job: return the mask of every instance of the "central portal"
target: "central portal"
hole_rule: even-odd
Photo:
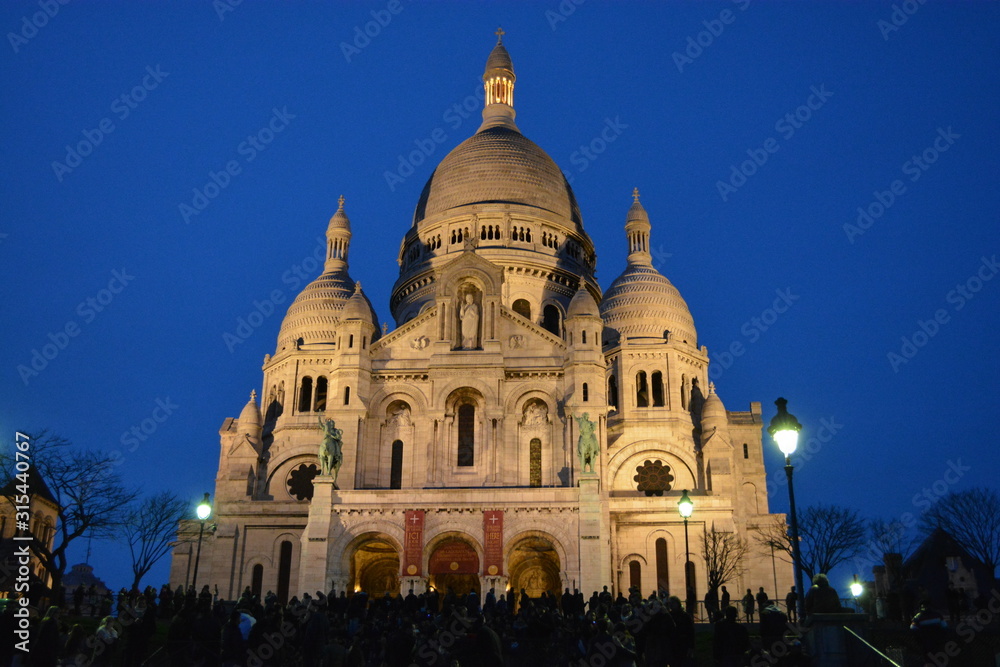
[[[440,543],[430,555],[428,567],[429,584],[442,594],[447,594],[449,590],[462,597],[472,591],[481,596],[481,590],[479,574],[480,564],[478,555],[473,547],[460,539],[451,539]]]

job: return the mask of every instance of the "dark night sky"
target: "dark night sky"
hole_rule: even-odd
[[[624,218],[635,186],[652,220],[655,264],[682,292],[715,363],[711,374],[728,409],[743,410],[760,400],[768,422],[776,396],[786,396],[814,451],[795,476],[798,503],[840,503],[886,519],[922,511],[937,492],[996,483],[997,447],[987,436],[997,396],[996,330],[1000,327],[998,91],[1000,87],[1000,5],[993,3],[906,2],[892,3],[574,3],[546,3],[243,3],[220,15],[211,3],[69,3],[36,31],[23,24],[41,9],[36,2],[4,2],[0,14],[7,43],[0,62],[4,86],[0,281],[3,291],[0,430],[9,447],[15,430],[51,429],[82,446],[120,450],[124,477],[150,492],[168,488],[196,502],[215,483],[219,428],[261,384],[261,358],[273,350],[285,307],[317,269],[301,279],[342,193],[353,227],[351,268],[385,322],[398,249],[421,188],[438,160],[479,126],[479,78],[500,24],[517,73],[516,122],[568,173],[598,253],[598,278],[605,289],[625,265]],[[97,573],[115,587],[129,581],[127,553],[115,544],[94,544]],[[180,209],[232,160],[239,170],[200,212],[185,219]],[[54,340],[66,343],[35,375],[18,370]],[[171,414],[140,440],[127,434],[154,416],[159,401]],[[388,18],[356,53],[344,48],[369,21]],[[244,341],[225,343],[257,305],[263,313]],[[429,153],[399,179],[385,176],[420,146]],[[245,141],[273,120],[283,129],[258,150]],[[782,476],[779,453],[768,438],[765,445],[770,474]],[[772,510],[787,509],[785,486],[772,489]],[[167,579],[165,559],[144,582],[158,585]],[[79,143],[88,155],[59,168]],[[780,315],[770,310],[783,293],[790,306]],[[860,206],[874,216],[857,228]]]

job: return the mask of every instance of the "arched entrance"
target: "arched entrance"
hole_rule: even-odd
[[[383,535],[372,533],[358,543],[351,558],[351,587],[355,592],[364,591],[372,598],[381,597],[386,593],[396,597],[400,591],[400,554],[394,545]]]
[[[480,563],[478,554],[470,544],[458,538],[450,538],[439,543],[431,554],[428,562],[429,584],[444,596],[450,588],[457,596],[463,596],[474,590],[478,596],[482,594],[479,577]]]
[[[559,597],[561,595],[560,560],[554,545],[549,539],[541,536],[527,536],[517,540],[508,553],[508,570],[510,577],[511,595],[519,595],[523,588],[530,598],[539,598],[543,592]]]

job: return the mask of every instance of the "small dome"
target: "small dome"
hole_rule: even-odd
[[[647,212],[638,200],[638,191],[636,188],[635,193],[635,200],[628,210],[626,221],[626,226],[628,223],[643,222],[649,225],[649,218]]]
[[[606,326],[617,331],[622,338],[663,338],[665,330],[671,332],[670,340],[685,341],[693,347],[697,347],[697,337],[694,322],[686,303],[675,286],[652,266],[645,264],[629,264],[624,271],[612,284],[604,295],[600,310]]]
[[[581,224],[581,215],[573,192],[560,169],[547,153],[516,130],[505,126],[493,126],[481,130],[452,150],[440,163],[427,182],[422,192],[414,214],[414,225],[426,218],[462,206],[487,203],[514,203],[541,209]]]
[[[344,205],[345,199],[343,195],[338,198],[339,208],[331,218],[328,226],[328,230],[343,229],[350,231],[350,222],[344,210]]]
[[[325,272],[306,286],[289,307],[279,332],[277,351],[280,352],[284,349],[294,349],[297,341],[301,338],[305,343],[334,343],[337,323],[344,305],[353,293],[354,282],[345,271]]]
[[[493,70],[499,69],[506,70],[513,75],[513,66],[511,58],[508,52],[501,42],[498,42],[488,57],[485,68],[487,73]]]
[[[701,425],[703,430],[707,431],[712,428],[721,428],[728,425],[728,419],[727,412],[721,400],[716,392],[714,383],[709,383],[709,394],[702,407]]]
[[[591,316],[598,317],[600,316],[598,304],[582,281],[580,286],[570,303],[567,310],[566,319],[579,316]]]
[[[262,421],[260,411],[256,403],[256,391],[251,391],[250,398],[240,414],[238,422],[238,429],[241,434],[248,434],[252,436],[259,437],[262,426]]]
[[[369,322],[374,328],[378,329],[377,317],[373,308],[361,288],[361,283],[357,281],[353,295],[348,299],[343,308],[341,315],[341,320],[359,320]]]

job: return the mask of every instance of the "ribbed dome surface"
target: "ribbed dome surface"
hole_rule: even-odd
[[[517,131],[503,125],[483,129],[457,146],[443,159],[424,187],[414,215],[415,225],[425,218],[462,206],[481,203],[517,203],[545,210],[581,224],[581,216],[573,192],[558,166],[541,148]]]
[[[636,263],[627,265],[625,270],[612,284],[604,295],[600,309],[606,326],[617,331],[622,338],[662,338],[665,329],[671,331],[673,340],[685,341],[692,346],[697,347],[696,331],[692,317],[684,299],[670,281],[649,264]]]
[[[323,274],[306,286],[289,307],[279,332],[277,349],[279,353],[284,349],[293,349],[298,338],[302,338],[304,343],[335,343],[336,326],[344,305],[354,292],[354,282],[345,271],[337,271]]]
[[[487,60],[485,69],[488,72],[495,69],[505,69],[513,73],[513,67],[511,58],[508,52],[502,43],[498,43],[491,52]]]

